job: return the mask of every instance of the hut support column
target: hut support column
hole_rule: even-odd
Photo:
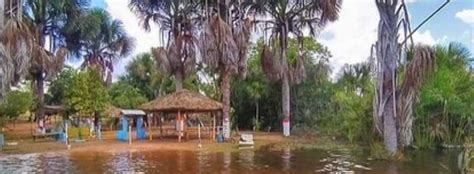
[[[176,121],[178,122],[178,142],[181,142],[182,129],[181,114],[179,110],[178,109],[178,113]]]
[[[131,146],[132,144],[132,124],[130,120],[130,118],[126,121],[128,121],[128,142]]]
[[[213,120],[212,131],[212,137],[211,135],[212,141],[214,141],[217,139],[215,138],[216,132],[216,117],[214,113],[212,113]]]
[[[201,125],[199,121],[198,124],[198,134],[199,142],[199,146],[201,146]]]
[[[148,116],[147,123],[147,124],[149,131],[149,140],[152,141],[152,134],[151,125],[151,121],[152,117],[151,119],[151,114],[146,115]]]
[[[163,136],[163,131],[162,126],[163,116],[161,113],[159,116],[159,120],[160,134],[160,138],[164,137]]]

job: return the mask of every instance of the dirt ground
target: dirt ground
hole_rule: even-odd
[[[237,133],[231,141],[222,143],[217,143],[209,138],[209,134],[202,133],[201,144],[197,137],[197,132],[192,131],[188,140],[183,139],[182,143],[178,143],[178,139],[174,132],[169,130],[173,128],[166,128],[166,134],[161,138],[159,128],[152,129],[153,140],[133,140],[131,145],[128,141],[120,141],[115,139],[115,131],[107,131],[103,132],[103,139],[99,140],[92,138],[85,138],[85,141],[80,142],[70,141],[70,146],[68,147],[65,142],[59,141],[49,138],[44,138],[33,140],[31,133],[34,126],[30,123],[22,122],[16,124],[13,129],[13,124],[8,124],[6,129],[4,129],[5,139],[7,145],[3,146],[3,150],[0,153],[10,154],[21,153],[63,152],[77,152],[81,151],[98,152],[140,151],[155,150],[185,150],[196,151],[200,150],[217,151],[229,151],[238,150]],[[278,133],[274,133],[254,132],[255,149],[265,145],[283,143],[291,140],[283,137]]]

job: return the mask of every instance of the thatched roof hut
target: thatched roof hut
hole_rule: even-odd
[[[52,115],[63,114],[66,110],[64,106],[58,105],[45,105],[43,108],[43,113],[44,111],[45,115]],[[33,110],[31,111],[34,112],[37,110],[35,109]]]
[[[121,109],[114,106],[110,104],[108,105],[107,105],[104,112],[105,116],[110,117],[116,117],[118,118],[120,114],[121,110]]]
[[[208,112],[217,111],[221,110],[223,106],[221,103],[211,99],[197,92],[194,92],[183,89],[175,92],[166,96],[159,98],[144,104],[139,107],[139,108],[144,110],[148,112],[179,112],[177,111],[184,112]]]

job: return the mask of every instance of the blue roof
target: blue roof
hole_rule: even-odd
[[[121,111],[121,115],[131,116],[138,115],[136,116],[145,115],[147,114],[142,110],[126,109],[122,109]]]

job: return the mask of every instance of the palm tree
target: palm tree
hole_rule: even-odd
[[[304,53],[300,51],[297,59],[289,63],[287,58],[288,50],[288,40],[291,33],[298,38],[302,38],[304,34],[303,30],[308,28],[311,35],[314,35],[329,22],[337,20],[339,11],[341,7],[342,0],[325,0],[303,1],[281,0],[263,0],[257,1],[251,0],[247,0],[244,4],[250,12],[254,12],[256,16],[254,22],[262,26],[266,30],[270,29],[271,33],[269,41],[263,49],[262,56],[262,63],[263,69],[269,78],[276,81],[281,80],[282,90],[282,105],[284,136],[290,136],[290,130],[289,122],[290,116],[290,81],[294,83],[301,81],[305,74],[303,62],[302,58]]]
[[[30,59],[32,41],[32,36],[31,32],[23,19],[22,12],[23,9],[21,5],[23,1],[9,0],[0,0],[0,40],[1,38],[0,47],[0,102],[2,102],[5,95],[9,89],[10,85],[15,85],[20,80],[21,80],[26,73],[28,63]]]
[[[113,63],[117,60],[130,54],[134,47],[134,40],[126,34],[121,21],[117,20],[113,20],[109,13],[102,9],[95,8],[87,11],[80,19],[83,22],[76,22],[75,24],[68,26],[65,30],[66,36],[71,36],[67,41],[70,46],[70,49],[74,51],[74,54],[85,59],[80,67],[85,68],[91,66],[96,66],[101,74],[102,77],[106,84],[111,84],[113,69]]]
[[[29,25],[34,37],[34,44],[32,47],[32,58],[30,62],[29,73],[33,81],[36,97],[37,106],[35,115],[38,120],[42,120],[44,113],[43,109],[44,101],[44,81],[56,75],[61,69],[67,52],[60,41],[64,39],[64,35],[61,34],[61,30],[67,22],[65,21],[74,21],[78,15],[80,15],[83,8],[87,3],[87,1],[81,0],[26,0],[24,7],[23,14],[25,17],[25,22]],[[45,45],[48,38],[50,42],[49,45]],[[45,46],[50,46],[48,51]],[[56,52],[56,55],[51,53]]]
[[[205,9],[205,18],[203,26],[204,30],[200,37],[201,42],[200,46],[202,55],[202,59],[205,65],[218,72],[220,76],[220,85],[222,96],[224,125],[224,138],[230,138],[230,109],[231,79],[232,75],[239,74],[244,75],[246,70],[248,46],[250,36],[251,22],[249,19],[245,18],[244,11],[241,9],[242,5],[236,1],[212,1],[203,4]]]
[[[161,71],[167,74],[174,76],[176,90],[183,89],[183,80],[189,75],[195,71],[196,63],[196,46],[197,42],[195,28],[199,19],[197,15],[198,13],[198,4],[192,0],[131,0],[129,4],[130,9],[141,19],[141,23],[145,30],[150,30],[150,23],[153,22],[157,23],[160,27],[162,38],[166,35],[168,41],[164,47],[152,48],[152,53],[158,64]]]
[[[161,94],[164,94],[164,82],[170,81],[168,77],[166,77],[162,74],[156,69],[156,62],[149,53],[145,53],[138,55],[129,62],[126,66],[126,74],[119,79],[125,82],[140,90],[140,91],[148,100],[152,100]]]
[[[422,46],[410,47],[406,41],[403,45],[398,42],[400,26],[404,26],[404,31],[409,31],[409,27],[400,24],[408,21],[406,10],[401,10],[404,6],[403,0],[394,0],[390,1],[376,0],[376,4],[378,8],[380,17],[378,32],[378,39],[375,45],[375,61],[374,66],[376,87],[374,103],[374,115],[375,127],[378,132],[383,135],[385,147],[388,152],[393,155],[398,151],[398,148],[410,145],[412,141],[412,124],[413,120],[412,116],[413,106],[419,88],[426,76],[431,71],[434,64],[435,55],[430,47]],[[396,82],[399,75],[404,78],[400,80],[401,84]],[[405,17],[401,18],[401,13],[405,13]],[[402,66],[397,66],[400,61]],[[409,39],[405,34],[405,40]]]

